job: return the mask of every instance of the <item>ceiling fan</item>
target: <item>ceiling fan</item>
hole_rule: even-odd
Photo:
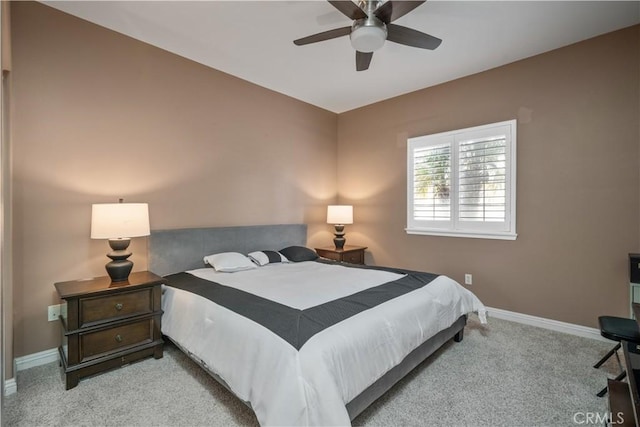
[[[368,69],[375,50],[381,48],[386,40],[413,47],[432,50],[437,48],[443,40],[407,27],[394,24],[392,22],[408,13],[422,4],[427,0],[418,1],[390,0],[385,1],[373,0],[360,0],[357,4],[349,0],[339,1],[327,0],[339,11],[354,22],[351,26],[330,30],[295,40],[294,44],[299,46],[349,35],[353,47],[356,51],[356,71],[363,71]]]

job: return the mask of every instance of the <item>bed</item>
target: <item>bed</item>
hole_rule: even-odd
[[[306,224],[293,224],[152,231],[149,244],[149,268],[164,277],[162,333],[253,410],[261,425],[346,425],[399,380],[450,339],[461,340],[468,313],[476,311],[484,323],[486,309],[473,294],[446,276],[381,267],[343,265],[322,259],[307,259],[304,250],[307,234]],[[213,254],[235,252],[246,255],[257,251],[278,251],[283,248],[293,248],[288,254],[293,262],[277,262],[272,252],[266,265],[235,272],[220,272],[204,264],[203,258]]]

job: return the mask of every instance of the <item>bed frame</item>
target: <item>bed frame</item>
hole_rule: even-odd
[[[307,226],[303,224],[287,224],[285,225],[270,225],[162,230],[152,230],[149,241],[149,270],[162,276],[203,267],[203,256],[228,251],[247,253],[260,250],[278,250],[291,245],[306,246]],[[452,338],[457,342],[462,340],[467,316],[461,316],[454,324],[438,333],[413,351],[398,365],[389,371],[346,405],[351,421],[407,374]],[[186,349],[180,348],[226,388],[231,390],[226,383]],[[249,406],[249,402],[243,402]]]

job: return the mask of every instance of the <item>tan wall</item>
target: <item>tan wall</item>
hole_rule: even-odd
[[[216,71],[36,3],[15,2],[12,11],[13,56],[14,254],[15,357],[57,347],[59,340],[58,324],[47,322],[47,306],[57,302],[53,282],[103,275],[108,242],[89,240],[91,203],[115,202],[119,196],[130,202],[149,202],[152,229],[234,225],[307,222],[310,226],[310,245],[326,241],[331,235],[324,222],[326,204],[336,198],[336,115]],[[146,238],[132,242],[134,269],[145,269]]]
[[[599,314],[629,315],[628,252],[639,250],[639,116],[640,27],[636,26],[502,67],[341,114],[339,118],[338,178],[340,202],[354,204],[354,225],[347,230],[347,241],[370,246],[369,261],[443,273],[463,282],[465,272],[473,274],[472,289],[488,306],[593,327]],[[518,118],[517,143],[517,241],[508,241],[407,235],[404,231],[406,224],[406,138],[511,119]]]

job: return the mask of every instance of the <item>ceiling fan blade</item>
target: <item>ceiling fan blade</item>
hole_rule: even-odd
[[[424,3],[427,0],[417,1],[395,1],[389,0],[375,10],[374,15],[387,24],[403,16]]]
[[[441,44],[442,40],[438,38],[413,29],[393,24],[388,24],[387,29],[388,33],[387,40],[397,43],[405,45],[419,48],[432,50],[437,48]]]
[[[367,17],[366,13],[350,0],[342,1],[328,0],[333,6],[346,16],[353,20],[361,19]]]
[[[331,39],[347,35],[349,35],[351,31],[351,27],[343,27],[319,33],[299,39],[294,40],[294,44],[299,46],[314,43]]]
[[[365,52],[356,51],[356,70],[359,71],[363,71],[368,69],[373,55],[373,52],[363,53]]]

